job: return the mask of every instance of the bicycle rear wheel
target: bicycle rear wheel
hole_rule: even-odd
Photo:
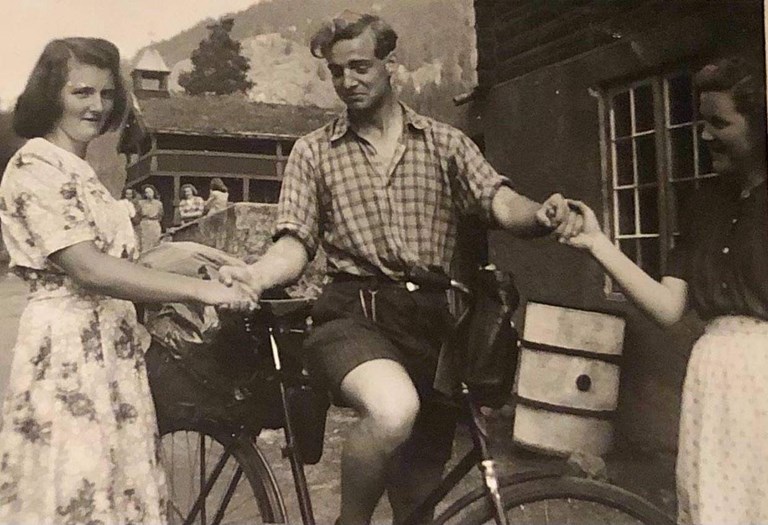
[[[500,488],[509,525],[531,525],[556,524],[589,525],[603,524],[620,525],[674,525],[674,521],[648,501],[622,488],[602,482],[570,476],[559,476],[534,479],[517,483],[507,483]],[[450,507],[435,521],[435,525],[478,525],[495,523],[491,513],[491,509],[482,492],[476,491],[458,501]]]
[[[168,512],[170,525],[193,523],[203,525],[238,524],[285,523],[285,506],[273,474],[265,458],[257,446],[247,436],[229,434],[219,430],[197,428],[177,430],[166,433],[161,437],[169,492]]]

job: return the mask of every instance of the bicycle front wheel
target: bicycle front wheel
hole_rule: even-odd
[[[247,436],[230,434],[212,429],[197,428],[171,431],[161,437],[169,492],[168,511],[170,525],[197,524],[203,525],[285,523],[285,508],[280,492],[268,463],[259,449]]]
[[[500,490],[509,525],[536,525],[553,524],[592,525],[599,524],[624,525],[674,525],[674,521],[651,503],[639,496],[619,487],[602,482],[578,477],[560,476],[535,479],[503,485]],[[483,494],[479,491],[460,500],[434,522],[441,525],[478,525],[495,523],[491,508]]]

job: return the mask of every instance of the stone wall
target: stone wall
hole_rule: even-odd
[[[276,212],[276,204],[235,203],[225,210],[202,218],[169,232],[166,236],[173,241],[192,241],[219,249],[250,263],[258,259],[272,243],[271,234]],[[321,249],[297,284],[287,289],[291,295],[306,295],[316,297],[319,293],[325,273],[325,257]]]

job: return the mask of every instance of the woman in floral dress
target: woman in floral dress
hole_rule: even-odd
[[[0,524],[158,524],[166,521],[164,473],[159,464],[157,424],[144,366],[144,353],[149,343],[147,334],[137,323],[133,301],[192,301],[215,305],[244,306],[239,292],[220,284],[147,269],[134,263],[137,252],[128,213],[113,199],[84,158],[88,143],[104,131],[118,126],[127,101],[119,73],[119,54],[114,45],[102,39],[68,38],[48,43],[14,109],[14,131],[30,140],[11,158],[0,185],[0,216],[3,237],[11,258],[11,269],[29,284],[28,305],[21,316],[9,384],[4,401],[0,434]]]

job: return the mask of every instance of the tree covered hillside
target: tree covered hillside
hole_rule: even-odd
[[[249,79],[255,84],[248,94],[252,99],[269,102],[316,105],[330,107],[338,103],[335,97],[323,63],[311,56],[307,48],[309,38],[322,21],[346,9],[377,13],[390,22],[400,36],[397,54],[402,66],[396,77],[405,99],[421,111],[451,120],[452,97],[471,90],[475,81],[475,53],[474,14],[471,0],[272,0],[262,2],[233,15],[234,23],[231,36],[242,43],[243,54],[250,59]],[[168,40],[153,44],[172,70],[172,88],[178,89],[178,76],[191,68],[190,56],[201,40],[207,37],[210,20],[206,20]]]

